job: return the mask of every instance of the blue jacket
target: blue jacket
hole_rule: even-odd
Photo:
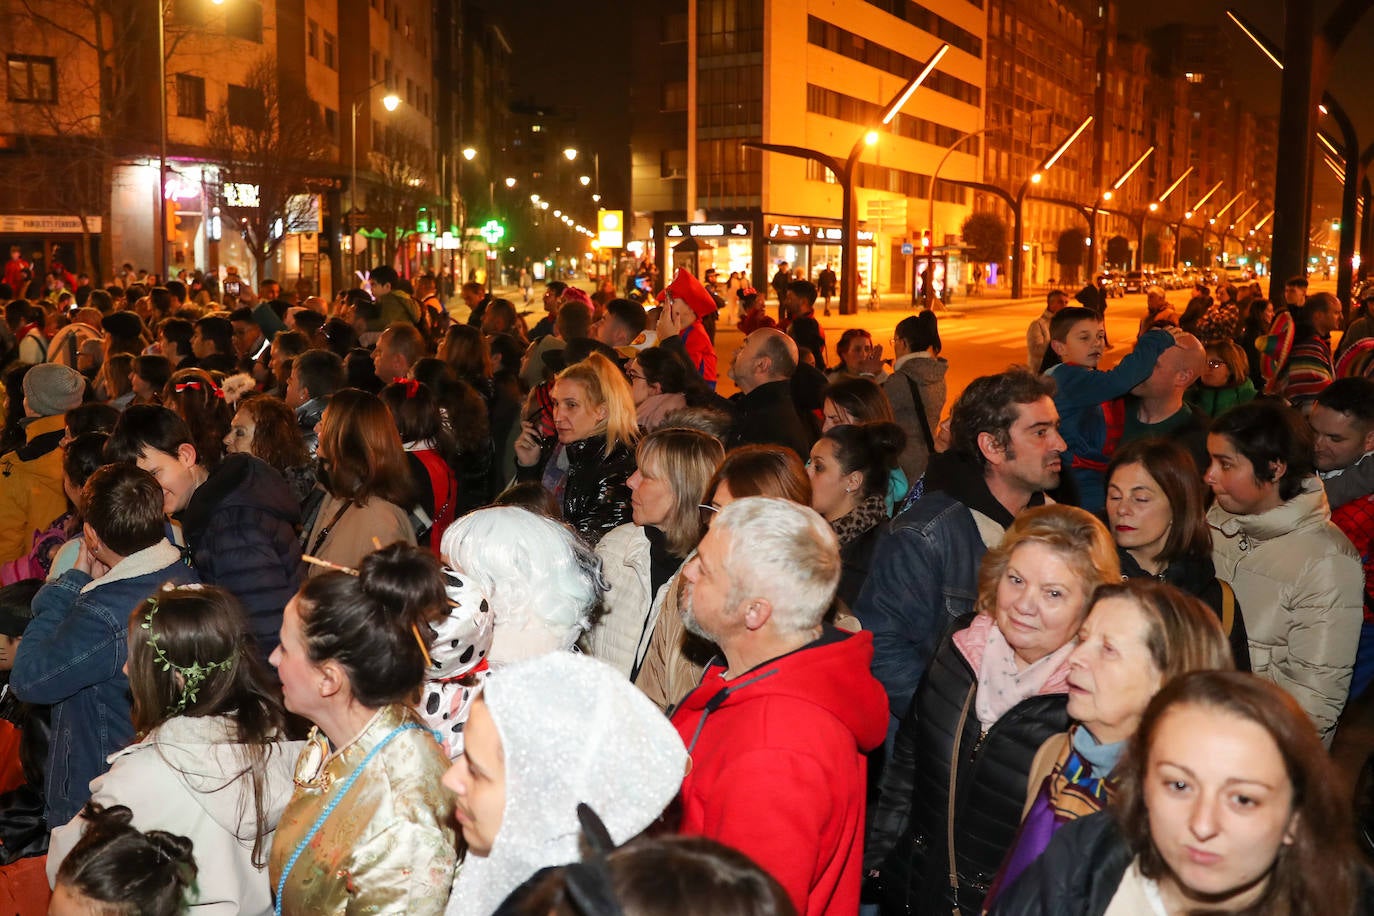
[[[1150,376],[1160,355],[1173,344],[1173,337],[1164,330],[1150,330],[1140,337],[1131,353],[1126,355],[1113,369],[1102,371],[1068,363],[1062,363],[1050,368],[1046,374],[1053,378],[1056,388],[1053,398],[1060,417],[1059,431],[1068,447],[1064,455],[1064,465],[1077,485],[1078,504],[1089,511],[1100,512],[1105,504],[1105,469],[1115,445],[1108,442],[1108,422],[1105,406],[1122,397]]]
[[[236,454],[227,456],[197,490],[179,519],[195,566],[203,581],[229,590],[242,602],[250,628],[264,662],[277,645],[284,607],[305,579],[299,541],[300,509],[284,477],[267,463],[248,455]]]
[[[924,496],[917,487],[901,512],[889,524],[874,552],[870,570],[854,609],[855,616],[874,637],[872,672],[888,693],[890,714],[889,739],[910,706],[912,698],[941,637],[955,621],[972,611],[976,602],[979,565],[989,543],[996,543],[1013,516],[992,496],[979,469],[953,451],[933,455],[924,481]],[[1032,504],[1044,503],[1039,494]]]
[[[45,786],[46,818],[50,826],[67,824],[90,798],[89,782],[108,769],[106,758],[133,741],[128,682],[122,670],[127,658],[127,628],[131,611],[165,583],[198,582],[195,571],[182,562],[179,551],[166,541],[128,556],[97,581],[84,572],[69,570],[39,590],[33,602],[34,617],[23,634],[9,682],[16,695],[26,703],[51,705],[51,737]]]

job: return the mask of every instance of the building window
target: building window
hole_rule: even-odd
[[[253,129],[261,129],[264,125],[264,102],[262,94],[259,90],[248,87],[229,84],[227,102],[228,116],[231,125]]]
[[[227,6],[226,19],[226,32],[231,36],[258,43],[262,43],[263,23],[262,4],[253,0],[236,0]]]
[[[329,108],[324,108],[324,121],[325,127],[331,138],[337,138],[338,132],[338,114],[336,110]]]
[[[326,66],[331,69],[337,69],[336,58],[336,38],[333,34],[326,31],[323,38],[323,61]]]
[[[309,57],[319,59],[319,27],[317,22],[310,18],[307,22],[307,53]]]
[[[176,102],[176,114],[181,117],[204,120],[206,116],[205,89],[205,82],[203,78],[184,74],[177,74],[175,80]]]
[[[665,150],[661,152],[661,178],[687,178],[687,149]]]
[[[56,103],[56,58],[21,55],[8,55],[7,60],[8,82],[8,99],[17,102],[42,103]]]
[[[676,81],[665,83],[662,88],[662,96],[661,111],[668,112],[685,111],[687,107],[688,93],[688,85],[686,81]]]
[[[686,13],[669,13],[662,18],[661,39],[662,43],[676,43],[688,41],[688,17]]]
[[[381,59],[378,51],[372,51],[371,54],[370,78],[375,81],[380,79]]]
[[[916,76],[925,65],[925,61],[919,61],[811,15],[808,19],[808,42],[845,57],[907,79]],[[936,92],[977,107],[981,105],[982,91],[979,87],[936,68],[923,85]],[[982,41],[969,33],[963,33],[974,42],[963,49],[981,58],[982,52]],[[955,46],[959,46],[951,35],[942,33],[941,38]],[[921,26],[934,33],[936,28]]]

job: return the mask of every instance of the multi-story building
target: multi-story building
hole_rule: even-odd
[[[914,255],[903,255],[903,246],[932,235],[936,245],[957,238],[971,195],[963,188],[942,182],[931,201],[931,178],[952,146],[941,176],[977,180],[981,153],[982,128],[986,19],[981,0],[961,0],[937,5],[909,0],[831,0],[801,6],[781,0],[689,0],[645,10],[637,31],[636,55],[660,55],[632,99],[635,126],[633,203],[638,227],[650,226],[660,268],[690,265],[699,273],[741,271],[761,289],[781,261],[813,280],[825,264],[839,269],[844,245],[857,245],[859,290],[908,290],[916,267]],[[878,142],[864,149],[853,182],[860,229],[856,238],[843,238],[840,186],[836,175],[817,160],[747,149],[746,141],[796,146],[844,161],[869,130],[878,128]],[[886,106],[944,42],[952,47],[916,94],[886,128],[879,123]]]
[[[282,280],[307,279],[318,289],[343,281],[343,270],[389,259],[408,269],[426,262],[433,240],[416,231],[417,209],[443,200],[436,151],[439,99],[434,0],[238,0],[220,5],[204,0],[176,0],[164,8],[166,57],[159,68],[159,17],[143,4],[122,7],[98,31],[91,12],[103,5],[57,0],[29,11],[15,11],[0,43],[7,65],[8,90],[0,100],[0,156],[0,236],[0,246],[9,243],[110,276],[118,263],[157,270],[161,221],[167,219],[167,272],[237,265],[245,277],[255,273],[255,256],[243,239],[261,222],[261,236],[283,239],[261,271]],[[231,176],[291,173],[289,197]],[[254,209],[280,209],[281,217],[256,222]],[[55,163],[79,164],[81,182]],[[164,131],[167,171],[159,172]],[[155,91],[161,70],[167,92]],[[157,100],[166,95],[165,121]]]
[[[1094,88],[1102,29],[1096,19],[1098,7],[1076,0],[988,0],[987,132],[984,153],[984,180],[1015,195],[1039,165],[1095,110]],[[1095,132],[1079,138],[1047,172],[1023,207],[1025,281],[1028,287],[1065,274],[1057,259],[1060,236],[1068,229],[1087,230],[1080,212],[1042,198],[1056,198],[1087,206],[1100,192],[1093,189]],[[996,196],[978,194],[977,208],[1011,216]]]

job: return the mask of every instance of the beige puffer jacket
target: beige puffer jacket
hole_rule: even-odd
[[[1328,746],[1347,697],[1362,620],[1363,571],[1356,549],[1333,523],[1321,481],[1311,476],[1298,496],[1267,512],[1248,516],[1232,515],[1215,504],[1208,514],[1217,577],[1230,583],[1245,614],[1253,672],[1288,691],[1308,713]]]
[[[642,529],[631,522],[612,529],[596,545],[595,551],[602,562],[602,573],[609,587],[603,599],[603,613],[593,621],[592,628],[584,639],[588,653],[620,670],[628,678],[643,658],[662,604],[667,583],[651,595],[650,544]]]

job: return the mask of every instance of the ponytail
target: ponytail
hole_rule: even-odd
[[[880,421],[860,424],[835,426],[822,436],[834,443],[837,460],[843,475],[859,471],[864,477],[863,496],[882,496],[887,493],[890,473],[895,467],[906,442],[905,432],[893,422]]]

